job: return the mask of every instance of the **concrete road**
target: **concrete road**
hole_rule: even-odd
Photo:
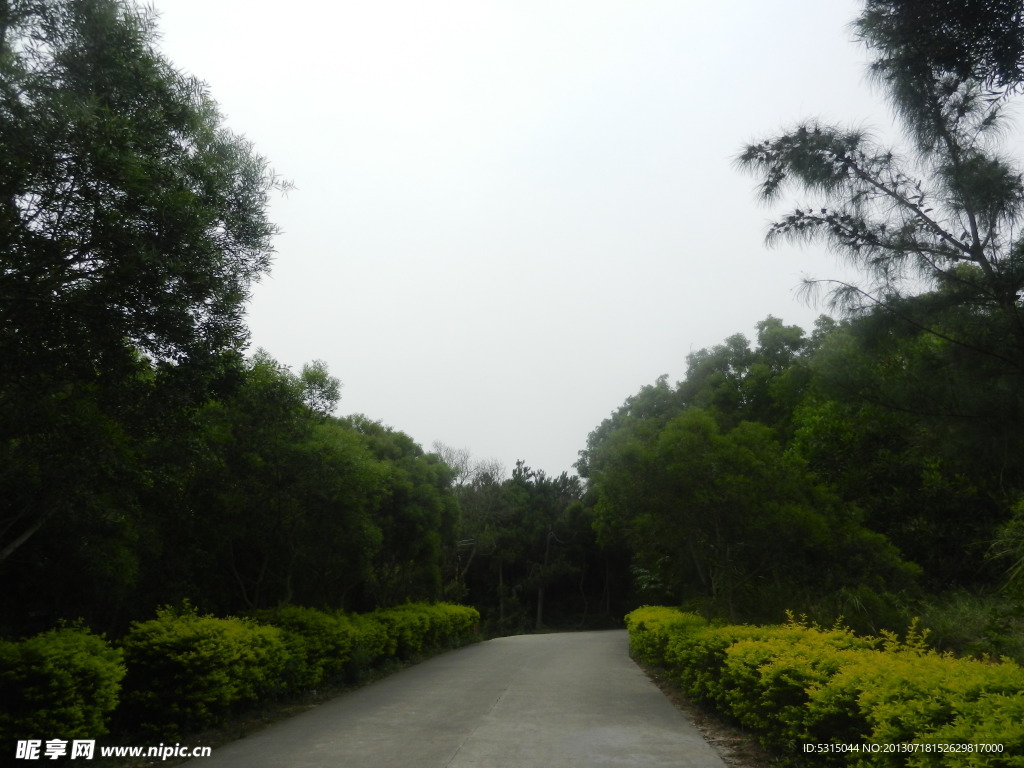
[[[722,768],[726,765],[689,722],[628,657],[628,639],[625,630],[507,637],[476,644],[433,658],[214,751],[211,757],[187,762],[190,768],[535,768],[591,768],[596,766]]]

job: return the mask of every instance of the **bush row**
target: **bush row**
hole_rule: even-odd
[[[227,715],[263,702],[333,684],[356,681],[367,671],[395,657],[408,659],[430,650],[456,646],[473,639],[480,616],[474,608],[447,604],[411,604],[367,614],[347,614],[290,606],[244,618],[203,616],[190,607],[160,609],[155,619],[134,623],[127,635],[114,645],[80,627],[64,627],[18,642],[0,641],[0,741],[6,755],[17,739],[94,739],[107,733],[113,717],[119,730],[129,733],[138,731],[163,740],[222,722]]]
[[[912,627],[903,640],[889,633],[877,638],[862,638],[840,628],[825,630],[792,620],[781,626],[714,626],[700,617],[670,608],[644,607],[626,616],[632,651],[643,662],[665,668],[688,696],[708,705],[758,734],[764,745],[788,759],[789,764],[863,766],[1024,766],[1024,669],[1010,662],[994,663],[942,655],[926,649],[924,635]],[[995,752],[978,745],[998,745]]]

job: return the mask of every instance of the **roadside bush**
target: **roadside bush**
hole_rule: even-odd
[[[430,628],[430,621],[422,606],[409,605],[402,608],[394,608],[375,611],[371,616],[385,627],[389,640],[390,655],[394,655],[403,660],[408,660],[422,652],[425,638]]]
[[[439,638],[441,646],[457,646],[462,645],[471,640],[478,632],[481,619],[479,611],[475,608],[462,605],[447,603],[439,603],[435,606],[439,611],[444,628],[443,634]]]
[[[283,675],[286,687],[293,691],[309,690],[325,683],[340,681],[352,657],[353,651],[360,639],[360,634],[350,619],[341,613],[332,613],[296,606],[284,606],[275,610],[258,612],[255,616],[259,621],[279,628],[288,653]]]
[[[632,642],[662,650],[664,664],[690,697],[705,702],[757,733],[765,745],[786,756],[792,764],[879,766],[1024,766],[1024,669],[1015,664],[957,658],[929,650],[915,624],[902,641],[890,632],[879,638],[858,637],[844,629],[825,630],[791,621],[787,626],[703,626],[648,607],[627,617]],[[804,758],[798,750],[803,743],[870,744],[882,746],[879,751],[819,753]],[[912,752],[884,751],[885,745],[944,745],[942,750]],[[1000,744],[1002,752],[954,751],[948,745]],[[649,627],[665,628],[663,639]]]
[[[624,618],[629,634],[631,651],[634,657],[645,663],[657,666],[664,666],[666,662],[665,653],[670,638],[674,635],[686,635],[707,626],[707,622],[703,617],[677,609],[658,606],[644,606],[633,611]]]
[[[252,619],[203,617],[187,606],[182,612],[163,607],[154,620],[133,623],[130,632],[122,641],[128,673],[125,681],[124,712],[129,724],[166,738],[178,735],[182,729],[204,727],[221,722],[235,705],[254,703],[262,697],[276,693],[283,687],[283,673],[288,663],[288,652],[280,628],[259,625]]]
[[[857,655],[848,652],[870,650],[876,641],[855,637],[851,632],[837,629],[828,631],[790,625],[770,630],[769,637],[737,641],[726,649],[715,700],[716,705],[744,726],[760,733],[762,743],[769,747],[790,749],[796,744],[810,740],[805,723],[810,691],[826,683],[843,667],[853,662]]]
[[[116,711],[120,728],[167,740],[190,730],[219,724],[233,711],[273,698],[282,693],[304,691],[328,682],[359,682],[368,670],[398,656],[408,659],[430,650],[461,645],[474,637],[481,617],[475,608],[448,604],[411,604],[361,615],[290,606],[244,618],[201,616],[186,603],[181,609],[161,608],[153,620],[133,623],[118,648],[112,648],[101,638],[79,628],[60,628],[20,642],[0,641],[0,740],[11,743],[24,738],[92,738],[107,733],[107,719]]]
[[[375,613],[367,614],[353,614],[349,616],[355,630],[357,639],[352,658],[352,663],[347,671],[349,677],[361,674],[364,670],[380,663],[385,659],[394,656],[397,640],[388,633],[388,628],[385,624],[378,620]]]
[[[878,744],[948,741],[939,734],[965,733],[964,723],[973,723],[992,734],[993,742],[1003,744],[1008,751],[1012,742],[1021,740],[1020,725],[1013,728],[999,727],[999,714],[1007,714],[1001,697],[1014,696],[1024,689],[1024,670],[1013,664],[992,664],[929,653],[905,651],[875,652],[860,655],[810,694],[806,720],[807,739],[812,741],[867,742]],[[865,761],[865,765],[890,766],[912,764],[908,755],[880,753]],[[914,765],[960,765],[958,753],[931,758],[940,762],[920,762],[926,759],[920,755],[914,758]],[[979,755],[979,765],[1001,765],[996,759],[1006,759],[1008,753]],[[975,733],[960,737],[965,744],[982,742]]]
[[[389,654],[406,660],[417,656],[430,649],[456,646],[472,636],[479,621],[479,613],[473,608],[443,603],[433,604],[411,603],[391,608],[375,611],[369,617],[383,625],[387,631]]]
[[[120,650],[110,647],[104,639],[80,628],[65,627],[52,630],[18,642],[0,641],[0,743],[12,750],[5,754],[14,755],[13,740],[29,738],[95,738],[106,733],[109,718],[117,704],[119,690],[125,671]]]
[[[953,721],[935,730],[928,742],[967,745],[996,744],[1001,745],[1003,751],[999,753],[975,751],[955,754],[957,765],[966,768],[998,766],[1024,766],[1024,691],[1011,694],[982,694],[970,708],[958,714]],[[907,765],[916,768],[943,766],[950,756],[937,753],[918,753],[909,757]]]
[[[725,707],[725,698],[721,680],[725,665],[727,649],[736,642],[743,640],[763,639],[770,636],[771,628],[743,625],[732,625],[719,627],[707,626],[685,633],[675,633],[669,637],[665,650],[665,664],[687,695],[699,701],[711,704],[721,708]]]

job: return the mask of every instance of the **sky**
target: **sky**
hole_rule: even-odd
[[[360,413],[406,433],[428,451],[436,440],[512,470],[517,460],[553,475],[572,470],[589,433],[633,394],[665,373],[673,383],[685,376],[687,355],[739,333],[755,338],[755,323],[771,315],[809,330],[824,307],[806,304],[796,293],[802,277],[831,278],[849,274],[820,246],[765,248],[764,235],[772,216],[803,202],[797,193],[771,209],[757,203],[754,178],[738,172],[733,162],[745,144],[778,134],[806,117],[888,133],[894,129],[884,98],[866,77],[867,54],[849,30],[860,4],[843,0],[730,0],[721,4],[688,0],[306,0],[155,0],[163,53],[177,68],[206,81],[228,128],[245,137],[295,189],[272,197],[269,216],[280,228],[272,270],[253,290],[247,317],[253,343],[293,370],[320,359],[343,384],[339,415]]]

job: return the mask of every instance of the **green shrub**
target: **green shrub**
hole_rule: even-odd
[[[666,665],[687,695],[694,699],[721,708],[728,706],[721,680],[725,665],[726,651],[733,644],[741,640],[763,639],[770,636],[771,628],[742,625],[720,627],[707,626],[691,631],[670,636],[665,651]]]
[[[802,758],[798,748],[804,743],[962,745],[1001,744],[1003,752],[953,751],[814,753],[813,765],[904,766],[1024,766],[1024,669],[1015,664],[955,658],[928,650],[915,623],[903,641],[888,632],[881,638],[858,638],[846,629],[825,630],[791,621],[786,626],[704,626],[671,609],[646,608],[627,617],[632,643],[650,657],[659,657],[690,697],[706,702],[758,733],[764,743],[798,763]]]
[[[376,618],[376,614],[353,614],[348,617],[351,622],[356,633],[356,642],[352,656],[352,663],[347,672],[350,678],[354,675],[360,675],[362,670],[373,666],[394,655],[397,644],[397,639],[388,634],[388,627]]]
[[[95,738],[106,733],[109,717],[117,705],[121,681],[125,674],[121,651],[110,647],[104,639],[80,628],[66,627],[49,631],[19,642],[0,641],[0,741],[5,747],[16,739],[35,738]]]
[[[478,635],[481,618],[479,611],[472,607],[448,603],[439,603],[434,606],[439,613],[444,623],[444,633],[440,638],[440,645],[445,646],[456,646],[464,644]]]
[[[431,648],[454,644],[472,636],[480,617],[476,609],[445,604],[411,604],[363,615],[326,612],[293,606],[261,612],[247,619],[200,616],[187,605],[183,610],[160,609],[155,620],[134,623],[122,643],[128,668],[123,716],[127,724],[167,738],[183,731],[219,723],[232,709],[252,704],[285,691],[299,691],[341,680],[358,683],[369,669],[393,657],[411,658]]]
[[[633,611],[625,617],[625,623],[629,632],[631,653],[636,658],[645,663],[657,666],[664,666],[666,662],[665,653],[669,639],[674,635],[685,634],[707,626],[707,622],[703,617],[677,609],[658,606],[644,606]]]
[[[352,657],[353,650],[359,639],[359,634],[353,624],[344,614],[327,612],[296,606],[284,606],[275,610],[259,612],[256,617],[262,622],[279,628],[288,651],[288,661],[283,673],[288,690],[299,691],[315,688],[323,684],[340,681]]]
[[[1012,664],[990,664],[931,653],[878,651],[861,655],[810,696],[809,729],[813,740],[864,740],[877,744],[920,742],[934,742],[938,734],[966,716],[969,721],[981,698],[992,695],[1014,695],[1024,687],[1024,670]],[[904,764],[905,757],[880,752],[866,764],[884,766]],[[819,719],[816,715],[822,711],[827,712],[831,718]],[[844,729],[837,733],[837,723],[844,723]]]
[[[809,741],[805,720],[810,691],[826,683],[844,666],[853,662],[855,655],[847,651],[870,649],[874,643],[844,630],[823,631],[804,627],[788,626],[773,630],[770,637],[737,641],[726,649],[716,703],[742,725],[760,733],[762,743],[771,748],[791,749],[800,742]]]
[[[407,605],[401,607],[375,611],[372,616],[385,627],[388,637],[394,641],[392,654],[402,659],[407,660],[422,653],[426,636],[430,628],[430,621],[422,605]]]
[[[934,753],[917,753],[909,757],[907,765],[916,768],[950,765],[954,759],[956,765],[966,768],[990,768],[1009,766],[1024,767],[1024,691],[1013,694],[984,693],[971,706],[958,714],[952,722],[935,730],[928,742],[939,744],[972,745],[1001,745],[1001,752],[965,751],[952,754]]]
[[[155,620],[134,623],[122,643],[128,672],[125,682],[124,712],[129,723],[166,738],[179,734],[182,729],[203,727],[217,723],[236,705],[252,703],[281,689],[288,658],[287,649],[280,628],[258,625],[253,619],[201,617],[188,607],[182,611],[160,609]]]

